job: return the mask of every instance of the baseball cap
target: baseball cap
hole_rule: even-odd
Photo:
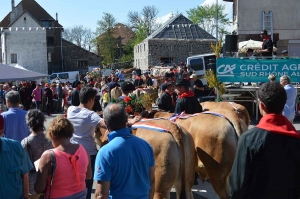
[[[283,53],[288,53],[288,50],[284,50],[280,53],[285,54]]]

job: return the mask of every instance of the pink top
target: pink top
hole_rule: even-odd
[[[56,198],[69,196],[82,191],[86,188],[85,182],[87,169],[89,161],[87,153],[85,149],[81,144],[79,147],[75,153],[75,154],[71,155],[67,153],[54,149],[56,160],[56,169],[54,173],[53,183],[51,193],[51,198]],[[49,188],[50,176],[47,180],[46,196],[48,196]]]
[[[32,93],[35,100],[36,101],[41,101],[41,89],[37,88],[35,88]]]

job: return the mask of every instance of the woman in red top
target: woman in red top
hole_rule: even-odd
[[[87,192],[86,188],[85,179],[90,179],[92,176],[92,171],[88,153],[82,145],[78,144],[73,144],[69,141],[74,131],[73,126],[70,121],[62,116],[58,116],[52,121],[48,130],[47,131],[46,136],[51,140],[54,147],[53,151],[55,155],[56,163],[56,168],[54,172],[53,183],[50,195],[50,198],[61,198],[59,199],[68,198],[85,198]],[[35,184],[35,191],[38,193],[42,193],[46,188],[46,197],[48,198],[49,195],[50,185],[51,157],[51,152],[46,150],[41,157],[38,168],[38,173],[37,180]]]

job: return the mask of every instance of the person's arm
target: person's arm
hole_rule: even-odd
[[[37,175],[37,179],[34,186],[35,191],[39,194],[40,193],[44,192],[45,188],[46,188],[47,178],[50,170],[51,164],[51,152],[49,151],[47,151],[43,153],[40,160]]]
[[[98,127],[101,128],[107,129],[106,125],[103,119],[98,123]]]
[[[184,111],[185,111],[184,104],[185,103],[181,100],[178,102],[177,100],[174,113],[180,113]]]
[[[195,86],[194,84],[194,87],[195,89],[204,91],[204,87],[202,82],[200,79]]]
[[[29,196],[28,197],[29,193],[29,178],[28,173],[27,173],[23,175],[22,178],[23,195],[24,198],[28,198]]]
[[[95,193],[95,197],[93,198],[98,199],[108,199],[109,197],[110,182],[104,181],[97,181],[96,189]]]
[[[162,94],[158,101],[158,108],[161,110],[166,110],[166,103],[164,103],[165,101],[165,95]]]
[[[154,167],[154,166],[150,168],[149,172],[150,186],[149,195],[149,199],[152,199],[154,196],[155,182]]]

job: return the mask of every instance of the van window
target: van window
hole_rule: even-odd
[[[190,64],[191,68],[195,70],[195,71],[202,70],[203,70],[203,59],[201,58],[197,58],[199,59],[192,59],[190,60]]]
[[[216,56],[214,55],[210,56],[205,56],[204,59],[205,65],[208,65],[210,62],[211,60],[211,63],[216,63]]]
[[[55,79],[57,76],[57,74],[51,74],[50,77],[50,79]]]
[[[59,74],[59,79],[68,79],[69,77],[68,73],[63,73]]]

